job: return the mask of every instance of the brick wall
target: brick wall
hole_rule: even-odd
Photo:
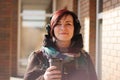
[[[90,28],[89,32],[90,30],[89,39],[89,52],[93,60],[93,63],[95,63],[96,57],[96,0],[90,0],[90,10],[89,8],[90,12]]]
[[[95,63],[95,56],[96,58],[95,53],[95,44],[96,46],[95,42],[96,38],[95,40],[96,32],[96,0],[80,0],[80,15],[79,13],[80,17],[80,20],[82,28],[81,31],[83,35],[84,41],[84,49],[89,52],[90,55],[94,63]]]
[[[65,0],[67,1],[63,0],[57,0],[56,3],[57,1],[56,5],[57,9],[56,7],[57,10],[62,9],[66,7],[68,8],[66,9],[73,11],[73,0]]]
[[[77,11],[78,7],[78,0],[65,0],[67,1],[61,0],[57,0],[56,6],[57,4],[56,8],[57,6],[57,10],[62,9],[66,7],[67,9],[76,13],[77,15],[78,9]],[[59,6],[58,7],[58,5],[59,5]]]
[[[120,80],[120,0],[103,0],[103,20],[102,35],[102,80]]]
[[[11,23],[12,27],[11,31],[12,29],[11,34],[11,39],[12,37],[11,44],[11,76],[17,76],[17,38],[18,34],[17,36],[18,30],[18,0],[12,0],[12,4],[11,2],[12,8],[12,12]]]
[[[17,0],[1,0],[0,3],[0,80],[9,80],[12,70],[11,71],[12,66],[16,71],[16,57],[15,59],[17,52],[16,54],[16,43],[17,27],[17,20],[16,15],[17,17],[17,12],[16,12],[17,10],[13,10],[16,8],[17,9]],[[12,57],[12,55],[14,55],[15,57]],[[12,54],[13,52],[14,54]],[[12,59],[14,58],[14,60]],[[14,63],[15,61],[15,65]],[[13,67],[14,65],[15,67]]]
[[[103,16],[102,23],[103,21],[102,30],[102,36],[101,38],[102,40],[100,44],[102,45],[101,52],[102,58],[101,62],[102,60],[102,80],[119,80],[120,78],[120,46],[120,0],[103,0]],[[84,44],[85,44],[84,48],[89,52],[94,62],[95,60],[95,51],[96,45],[95,47],[96,26],[96,14],[95,16],[96,10],[96,0],[80,0],[80,14],[77,15],[80,15],[80,20],[82,27],[81,31],[83,35],[84,39]]]
[[[90,20],[89,13],[89,0],[80,0],[80,14],[77,15],[80,15],[80,22],[82,27],[81,28],[81,32],[83,36],[84,42],[84,49],[87,51],[89,51],[89,25],[90,27],[89,22],[89,18]]]
[[[73,0],[72,4],[73,2],[73,9],[74,13],[78,14],[78,0]]]
[[[89,18],[89,0],[80,0],[80,7],[79,5],[80,9],[80,14],[77,15],[80,15],[80,20],[82,28],[81,31],[84,36],[84,32],[85,28],[84,26],[89,24],[85,24],[85,18]]]

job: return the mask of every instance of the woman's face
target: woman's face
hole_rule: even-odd
[[[58,22],[57,24],[54,28],[54,34],[57,39],[57,40],[64,41],[70,41],[73,36],[74,31],[74,27],[73,18],[71,15],[66,15],[68,16],[63,16]]]

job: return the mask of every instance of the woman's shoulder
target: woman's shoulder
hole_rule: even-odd
[[[31,53],[29,56],[29,57],[41,55],[43,54],[41,50],[39,49],[37,50],[36,50],[32,52]]]
[[[38,59],[38,60],[42,58],[43,57],[43,53],[42,50],[38,49],[39,50],[36,50],[30,53],[29,57],[28,58],[28,62],[34,59]]]
[[[83,49],[82,48],[80,52],[81,54],[82,55],[85,57],[89,57],[89,53]]]

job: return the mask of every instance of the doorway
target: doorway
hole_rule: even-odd
[[[28,58],[31,53],[36,50],[40,49],[40,47],[41,47],[44,35],[46,32],[45,28],[46,24],[50,23],[49,22],[49,17],[51,16],[52,12],[52,0],[20,0],[20,6],[19,17],[19,21],[18,38],[18,64],[17,69],[18,69],[17,71],[19,72],[17,72],[19,76],[23,76],[25,72],[28,61]]]

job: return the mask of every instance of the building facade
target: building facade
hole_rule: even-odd
[[[89,52],[95,66],[98,77],[99,80],[119,80],[120,78],[120,31],[120,0],[52,0],[51,5],[52,3],[52,7],[51,7],[53,12],[59,9],[66,8],[70,10],[75,12],[77,14],[80,21],[82,27],[81,30],[82,35],[83,33],[84,45],[84,49]],[[0,76],[0,80],[10,80],[10,77],[13,76],[19,76],[17,69],[18,59],[17,59],[19,55],[17,54],[19,53],[18,46],[19,37],[18,39],[19,24],[18,26],[19,18],[19,6],[20,0],[5,0],[7,1],[1,0],[0,3],[0,50]]]

